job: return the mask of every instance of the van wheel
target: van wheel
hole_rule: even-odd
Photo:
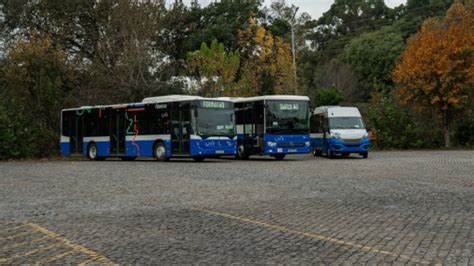
[[[166,150],[166,146],[164,145],[165,144],[161,142],[155,145],[154,154],[155,158],[159,161],[164,162],[169,160],[169,159],[166,155],[167,151]]]
[[[362,157],[365,159],[369,158],[368,157],[368,152],[364,152],[363,154],[362,152]]]
[[[276,160],[283,160],[285,158],[286,154],[277,154],[274,156]]]
[[[94,161],[99,160],[98,153],[97,145],[95,143],[91,143],[88,145],[87,152],[87,156],[89,159]]]
[[[243,145],[239,145],[237,149],[237,151],[236,158],[242,160],[246,160],[250,157],[249,156],[245,151],[245,149]]]

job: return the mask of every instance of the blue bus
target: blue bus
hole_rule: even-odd
[[[353,153],[359,154],[364,158],[368,158],[368,154],[370,146],[370,142],[368,137],[368,133],[366,129],[360,113],[358,109],[354,107],[326,106],[315,108],[311,121],[312,152],[314,156],[321,156],[324,154],[329,158],[334,158],[337,154],[346,157]]]
[[[202,161],[207,157],[232,156],[236,155],[236,138],[234,114],[234,103],[230,101],[194,96],[171,95],[167,96],[146,98],[140,103],[121,104],[102,106],[88,106],[62,110],[61,117],[61,133],[60,144],[61,154],[65,156],[79,155],[87,157],[91,160],[102,160],[109,157],[119,157],[125,160],[133,160],[139,157],[153,157],[160,161],[166,161],[173,157],[190,157],[197,161]]]
[[[296,96],[275,95],[271,96],[264,96],[245,98],[233,98],[235,106],[237,134],[237,152],[236,157],[239,159],[247,159],[252,155],[268,155],[273,157],[278,160],[283,160],[287,154],[301,154],[310,152],[309,116],[309,98],[305,96]]]

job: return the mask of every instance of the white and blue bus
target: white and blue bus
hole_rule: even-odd
[[[201,161],[207,157],[232,156],[236,154],[236,137],[234,117],[234,105],[232,101],[190,96],[173,95],[158,97],[146,98],[140,103],[121,104],[104,106],[87,106],[79,108],[61,110],[61,135],[60,144],[61,154],[65,156],[77,155],[86,156],[92,160],[100,160],[110,157],[119,157],[125,160],[132,160],[138,157],[153,157],[160,161],[166,161],[172,157],[190,157],[197,161]]]
[[[315,108],[311,121],[312,152],[314,156],[322,156],[324,153],[327,157],[332,158],[336,155],[348,156],[352,153],[358,154],[367,159],[370,146],[370,142],[368,137],[368,133],[366,129],[361,115],[358,109],[354,107],[326,106]]]
[[[237,152],[236,157],[240,159],[247,159],[252,155],[269,155],[281,161],[288,154],[310,153],[309,115],[309,98],[305,96],[295,96],[275,95],[273,96],[264,96],[245,98],[234,98],[237,129]]]

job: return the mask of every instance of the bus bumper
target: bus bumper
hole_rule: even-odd
[[[237,151],[236,146],[236,140],[226,139],[207,139],[205,140],[191,140],[191,149],[190,154],[193,158],[193,156],[204,156],[208,157],[221,156],[231,156],[235,155]]]
[[[265,139],[265,154],[271,155],[280,154],[302,154],[309,153],[311,148],[311,141],[309,135],[286,136],[274,135],[268,135]]]

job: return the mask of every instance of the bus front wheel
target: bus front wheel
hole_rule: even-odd
[[[168,161],[169,159],[166,155],[166,146],[164,145],[165,144],[161,142],[155,145],[154,153],[155,157],[158,161],[165,162],[163,161]]]
[[[205,157],[193,157],[194,161],[197,162],[203,162],[205,159]]]
[[[313,149],[312,152],[313,156],[317,157],[318,156],[322,156],[322,151],[317,149]]]
[[[277,154],[274,156],[276,160],[283,160],[285,158],[286,154]]]
[[[245,151],[245,149],[243,145],[239,145],[237,149],[237,156],[236,154],[237,159],[243,160],[247,160],[249,157]]]

